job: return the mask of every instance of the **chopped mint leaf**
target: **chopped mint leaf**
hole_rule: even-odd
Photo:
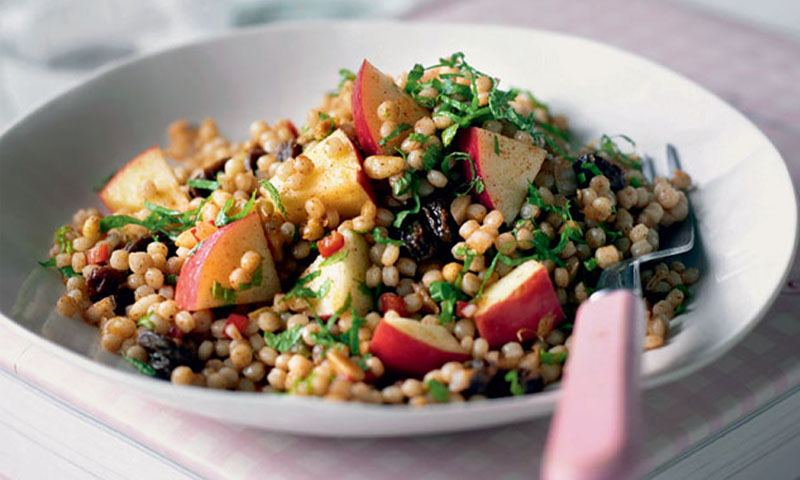
[[[236,299],[236,294],[235,290],[223,287],[219,282],[215,281],[211,288],[211,294],[215,299],[222,300],[228,303],[233,303]]]
[[[124,355],[121,357],[126,361],[132,365],[141,373],[148,376],[156,376],[156,371],[150,365],[137,359]]]
[[[427,384],[432,397],[438,402],[447,402],[449,398],[450,394],[447,386],[443,383],[434,379],[432,379],[427,382]]]
[[[285,208],[281,201],[280,194],[274,185],[268,180],[263,180],[259,183],[261,183],[267,191],[280,212],[285,218],[288,216]]]
[[[440,302],[441,310],[439,321],[440,325],[452,322],[455,317],[455,306],[457,301],[462,300],[467,300],[468,296],[452,283],[442,281],[431,283],[429,290],[431,298],[436,302]]]
[[[238,288],[238,291],[243,291],[254,287],[261,286],[262,282],[262,265],[259,265],[253,273],[251,277],[251,281],[245,284],[241,284]]]
[[[215,220],[215,225],[218,227],[222,227],[229,224],[246,217],[252,209],[255,201],[257,190],[253,190],[250,198],[241,210],[241,211],[233,215],[229,216],[228,213],[234,202],[233,198],[228,199],[222,209],[220,209],[219,213]]]
[[[412,128],[409,124],[405,123],[401,123],[391,132],[387,136],[383,138],[379,141],[379,146],[383,146],[391,140],[399,135],[403,132]]]
[[[187,183],[189,187],[206,190],[213,191],[219,188],[220,186],[219,182],[211,180],[203,179],[189,179]]]
[[[541,351],[540,354],[540,359],[541,363],[549,365],[562,364],[565,362],[567,356],[567,352],[552,353]]]
[[[399,246],[401,247],[405,245],[402,240],[396,240],[383,235],[382,231],[379,227],[375,227],[372,233],[373,239],[375,243],[382,244],[389,244]]]
[[[515,396],[519,396],[524,395],[525,391],[523,387],[519,384],[519,375],[518,370],[514,369],[507,372],[505,376],[504,375],[504,380],[510,384],[509,391]]]
[[[300,343],[302,339],[302,335],[303,325],[295,325],[295,326],[278,334],[271,332],[265,332],[263,333],[266,345],[277,350],[281,353],[283,353],[289,350],[294,346]]]
[[[330,266],[343,261],[347,258],[349,251],[345,249],[340,249],[340,250],[324,259],[320,264],[320,267]]]

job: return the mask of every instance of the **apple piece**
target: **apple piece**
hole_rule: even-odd
[[[362,284],[365,280],[367,270],[371,264],[368,253],[369,246],[362,235],[350,230],[346,230],[341,233],[344,238],[344,244],[339,250],[327,257],[320,256],[303,272],[302,277],[313,274],[319,270],[320,274],[304,286],[317,292],[327,284],[328,292],[321,298],[309,298],[309,302],[319,316],[326,319],[344,307],[349,296],[351,305],[361,316],[367,313],[372,309],[372,297],[362,289]]]
[[[459,132],[455,143],[456,149],[469,154],[475,166],[475,173],[483,182],[485,189],[479,196],[480,201],[489,209],[497,209],[502,213],[507,224],[511,224],[517,216],[527,195],[529,182],[534,180],[541,167],[546,156],[546,151],[536,146],[498,134],[482,128],[473,127]],[[465,174],[468,181],[473,180],[473,173],[469,162],[464,162]]]
[[[405,130],[382,145],[379,144],[383,137],[380,132],[383,121],[377,114],[378,105],[387,100],[393,102],[395,112],[392,119],[397,125],[406,124],[413,127],[417,120],[426,116],[430,115],[430,111],[420,105],[410,96],[397,86],[391,78],[377,69],[365,59],[355,79],[351,100],[354,125],[360,147],[367,155],[386,154],[391,155],[395,154],[395,147],[399,147],[402,142],[414,129]]]
[[[446,328],[438,325],[424,324],[420,321],[399,317],[385,317],[380,322],[374,332],[369,348],[371,353],[379,358],[387,368],[398,373],[420,376],[450,361],[464,362],[469,358],[467,351]]]
[[[158,205],[180,211],[185,211],[189,203],[188,195],[180,187],[172,169],[167,162],[161,149],[155,146],[146,150],[127,163],[113,176],[99,193],[100,199],[111,212],[134,212],[144,208],[146,200]],[[151,194],[145,195],[141,184],[149,180],[155,188]]]
[[[477,303],[478,307],[473,317],[481,337],[487,340],[491,348],[497,348],[508,342],[529,340],[535,337],[540,327],[548,331],[564,318],[560,303],[545,266],[533,259],[520,265],[486,289]]]
[[[280,289],[279,280],[258,213],[251,215],[231,223],[221,228],[205,239],[195,253],[187,259],[181,270],[175,290],[175,299],[180,309],[193,311],[230,304],[245,304],[270,300]],[[239,266],[242,255],[249,250],[257,251],[262,256],[261,271],[261,283],[242,290],[232,291],[229,279],[231,272]],[[226,298],[221,293],[222,287],[230,295],[236,298]]]
[[[323,141],[304,153],[314,163],[314,168],[305,180],[304,184],[298,189],[289,188],[285,178],[274,176],[270,181],[279,194],[281,202],[287,213],[288,220],[297,223],[304,222],[307,218],[305,202],[312,197],[318,197],[327,209],[335,209],[339,214],[341,219],[347,219],[359,215],[363,204],[373,200],[373,189],[369,179],[363,170],[361,156],[356,147],[343,131],[337,129]],[[330,144],[338,142],[342,146],[335,157],[326,152]],[[264,191],[266,197],[270,199],[277,209],[278,205],[269,193]]]

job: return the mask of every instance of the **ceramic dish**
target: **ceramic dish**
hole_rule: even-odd
[[[163,128],[175,118],[215,118],[225,133],[244,132],[252,119],[298,118],[337,78],[338,68],[358,65],[365,56],[392,73],[454,51],[464,51],[474,63],[499,76],[505,84],[530,88],[570,119],[573,130],[582,140],[621,132],[636,139],[638,148],[663,162],[664,142],[676,144],[698,190],[693,194],[702,253],[693,260],[703,271],[688,313],[676,319],[665,347],[645,353],[643,365],[644,382],[648,387],[677,379],[719,357],[752,329],[774,299],[786,275],[796,246],[797,208],[789,176],[780,155],[759,130],[731,107],[690,81],[648,61],[595,42],[548,32],[493,27],[375,23],[295,23],[231,34],[141,58],[112,68],[39,107],[2,134],[0,141],[0,305],[2,320],[67,361],[144,393],[153,400],[225,422],[307,434],[347,436],[387,436],[465,430],[529,419],[550,412],[558,395],[557,389],[518,398],[426,407],[421,409],[326,402],[311,398],[183,388],[137,375],[120,357],[101,350],[94,327],[61,317],[53,307],[63,288],[56,273],[38,267],[35,261],[44,257],[53,228],[80,206],[99,205],[90,188],[95,180],[151,144],[163,140]]]

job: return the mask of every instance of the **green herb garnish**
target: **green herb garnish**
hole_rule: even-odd
[[[254,287],[261,286],[262,282],[262,265],[259,265],[253,273],[251,277],[251,281],[245,284],[241,284],[238,288],[238,291],[243,291]]]
[[[598,264],[597,263],[597,259],[593,257],[583,262],[585,269],[590,272],[597,268]]]
[[[331,255],[326,258],[320,263],[320,267],[324,267],[332,265],[339,263],[343,261],[347,258],[349,251],[345,249],[340,249],[340,250]]]
[[[563,364],[567,357],[567,353],[565,352],[552,353],[541,351],[540,354],[540,359],[541,363],[549,365]]]
[[[519,380],[519,375],[518,370],[514,369],[507,372],[504,377],[504,380],[510,384],[509,391],[515,396],[520,396],[525,394],[524,388],[520,385]]]
[[[432,397],[438,402],[447,402],[449,398],[450,394],[449,390],[445,384],[435,379],[432,379],[427,382],[427,384]]]
[[[156,376],[156,370],[148,364],[137,359],[125,355],[121,355],[123,359],[135,367],[139,372],[148,376]]]
[[[343,86],[345,82],[349,80],[354,81],[356,77],[355,73],[345,68],[343,68],[338,71],[340,77],[340,81],[334,94],[339,95]]]
[[[234,199],[232,198],[228,199],[223,207],[219,212],[215,220],[215,225],[218,227],[222,227],[245,217],[250,213],[254,204],[257,191],[255,189],[252,193],[250,198],[244,206],[238,213],[229,216],[228,213],[234,203]]]
[[[635,188],[642,186],[642,181],[637,177],[631,177],[630,180],[630,185],[634,187]]]
[[[263,180],[259,183],[261,183],[267,191],[280,212],[285,218],[289,216],[288,215],[284,206],[281,201],[280,194],[274,185],[268,180]]]
[[[60,247],[60,253],[67,253],[72,254],[74,251],[71,243],[66,237],[67,232],[71,231],[72,227],[65,225],[56,230],[54,236],[54,240]]]
[[[498,135],[494,135],[494,150],[495,154],[499,154],[500,152],[498,140]]]
[[[326,280],[317,292],[305,286],[305,285],[316,278],[322,273],[319,269],[298,279],[294,287],[288,292],[284,298],[286,300],[293,298],[323,298],[329,291],[333,283],[331,279]]]
[[[271,332],[264,332],[263,336],[267,345],[268,346],[277,350],[281,353],[283,353],[289,350],[294,346],[300,343],[302,336],[303,325],[296,325],[291,328],[284,331],[278,334]]]
[[[389,244],[399,246],[401,247],[405,245],[402,240],[396,240],[383,235],[382,231],[379,227],[375,227],[372,232],[373,239],[375,243],[382,244]]]
[[[220,187],[220,183],[216,181],[204,179],[188,179],[187,185],[194,188],[212,191],[216,190]]]
[[[469,298],[460,289],[451,283],[450,282],[435,282],[431,283],[429,290],[431,298],[435,301],[440,302],[441,310],[439,318],[439,323],[444,324],[452,322],[455,316],[454,314],[457,301],[462,300],[466,300]]]
[[[385,137],[379,141],[379,146],[384,146],[388,142],[399,135],[403,132],[412,128],[411,125],[405,123],[401,123],[391,132]]]
[[[233,303],[236,299],[236,294],[235,290],[223,287],[219,282],[215,281],[211,288],[211,294],[215,299],[224,301],[227,303]]]

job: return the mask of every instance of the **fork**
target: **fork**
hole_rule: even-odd
[[[621,262],[603,271],[598,282],[598,289],[577,311],[570,352],[569,370],[564,373],[561,398],[551,423],[544,454],[542,478],[551,480],[587,479],[598,480],[635,478],[638,473],[638,456],[641,437],[640,378],[641,351],[645,325],[640,270],[641,264],[689,252],[695,245],[694,215],[690,203],[688,218],[666,229],[660,243],[663,249]],[[671,143],[666,149],[670,173],[681,167],[677,151]],[[642,171],[649,182],[653,181],[655,169],[651,158],[644,155]]]

